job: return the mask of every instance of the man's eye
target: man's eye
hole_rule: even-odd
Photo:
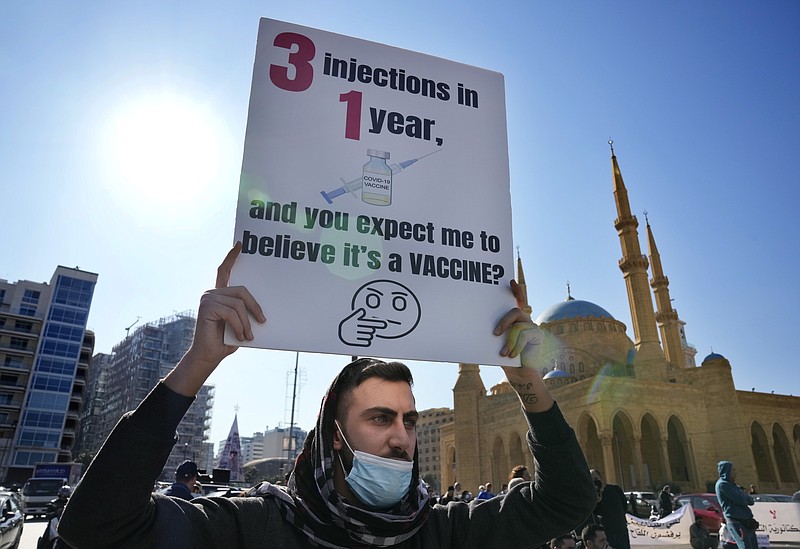
[[[374,416],[373,421],[380,424],[384,424],[388,422],[388,418],[386,416],[380,415],[382,416]]]
[[[416,426],[417,421],[413,419],[406,419],[405,422],[406,427],[410,429],[414,429]]]

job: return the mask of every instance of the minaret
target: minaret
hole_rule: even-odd
[[[669,279],[664,275],[659,252],[655,242],[646,212],[645,212],[648,247],[652,276],[650,284],[654,292],[657,310],[655,317],[658,325],[666,359],[673,364],[680,367],[686,367],[684,354],[681,343],[680,322],[677,311],[672,308],[669,290]]]
[[[655,367],[655,363],[660,361],[663,365],[664,356],[659,342],[651,293],[648,284],[648,259],[641,252],[637,229],[638,221],[631,212],[628,196],[613,148],[613,141],[609,140],[614,180],[614,194],[618,218],[614,222],[618,232],[623,256],[619,261],[619,267],[625,279],[635,338],[636,359],[634,364],[639,366],[636,376],[657,379],[665,379],[665,373],[662,368]]]

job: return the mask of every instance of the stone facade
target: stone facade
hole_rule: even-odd
[[[649,259],[640,253],[636,217],[631,215],[622,175],[612,150],[612,164],[618,217],[615,221],[623,255],[619,263],[626,286],[634,327],[634,341],[628,337],[626,326],[596,304],[571,298],[544,311],[536,320],[544,332],[544,360],[540,367],[546,384],[576,432],[590,467],[600,470],[609,482],[622,486],[624,490],[656,490],[668,481],[684,492],[706,492],[717,478],[716,462],[725,459],[735,462],[740,485],[755,484],[762,493],[792,493],[800,488],[800,397],[736,390],[727,358],[712,352],[695,368],[694,349],[685,340],[684,323],[672,307],[667,282],[649,222],[647,228]],[[527,428],[517,397],[506,382],[497,385],[487,394],[478,365],[462,363],[454,390],[454,423],[440,429],[443,486],[459,481],[470,492],[489,481],[498,487],[507,482],[509,470],[520,463],[534,468],[526,443]],[[656,293],[656,312],[646,275],[649,266],[653,274],[649,284]],[[519,265],[518,280],[524,288],[524,276]]]

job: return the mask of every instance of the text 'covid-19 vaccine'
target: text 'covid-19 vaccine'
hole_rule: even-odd
[[[386,160],[390,158],[390,153],[373,149],[368,149],[367,154],[370,160],[363,166],[362,179],[362,201],[371,205],[386,206],[391,205],[392,195],[392,170],[387,164]]]

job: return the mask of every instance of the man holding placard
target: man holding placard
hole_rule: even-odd
[[[362,358],[350,364],[338,375],[324,398],[315,429],[310,433],[286,488],[264,483],[250,492],[252,497],[179,499],[151,493],[152,486],[175,442],[175,428],[201,386],[225,357],[237,349],[222,342],[225,323],[241,342],[253,337],[251,318],[262,324],[267,320],[261,308],[245,287],[228,287],[229,274],[242,246],[237,244],[219,268],[216,289],[206,292],[201,299],[193,343],[185,357],[136,409],[122,418],[87,471],[66,509],[59,528],[63,538],[74,547],[203,547],[398,547],[429,548],[444,547],[519,548],[536,546],[580,523],[595,505],[595,495],[588,468],[575,436],[538,375],[541,332],[518,307],[507,312],[494,329],[494,337],[504,337],[500,355],[521,358],[522,368],[505,367],[506,376],[517,393],[529,427],[528,442],[537,464],[535,480],[517,485],[506,494],[489,500],[430,506],[428,494],[419,478],[415,423],[417,417],[408,369],[402,364]],[[124,484],[129,489],[124,499],[106,490],[108,477]],[[512,282],[514,296],[522,298],[522,289]]]

